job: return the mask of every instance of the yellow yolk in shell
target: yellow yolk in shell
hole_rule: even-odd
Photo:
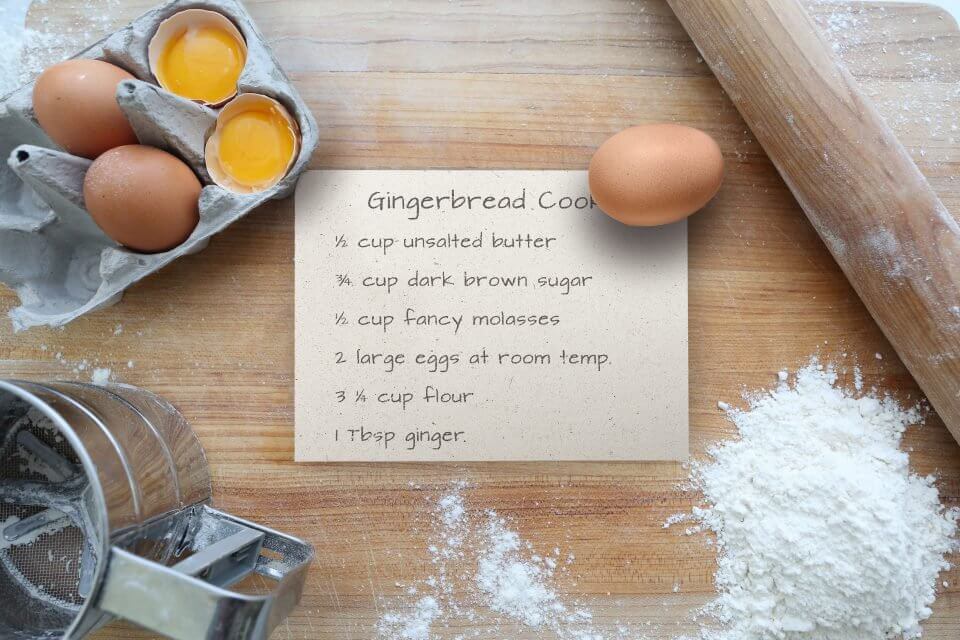
[[[269,182],[285,173],[295,150],[296,136],[287,121],[277,109],[270,105],[240,112],[224,124],[219,133],[218,158],[223,169],[233,180],[245,186],[256,187]]]
[[[214,26],[189,27],[178,36],[169,41],[160,58],[157,78],[162,86],[181,97],[215,104],[230,97],[236,92],[237,81],[245,64],[245,47],[232,33]]]

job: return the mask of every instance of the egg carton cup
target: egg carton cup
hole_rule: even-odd
[[[9,156],[6,165],[0,164],[0,280],[19,295],[20,305],[9,312],[15,331],[35,326],[62,326],[87,313],[117,303],[126,288],[181,257],[204,249],[212,236],[266,201],[290,196],[318,143],[318,126],[306,104],[291,84],[243,6],[234,0],[173,1],[155,8],[74,57],[101,59],[129,71],[136,79],[119,83],[116,98],[141,143],[167,150],[186,162],[204,183],[199,202],[199,224],[184,243],[164,253],[142,254],[123,247],[105,235],[84,209],[83,179],[92,161],[67,154],[46,136],[33,114],[31,82],[0,100],[0,157]],[[247,61],[238,82],[238,93],[259,93],[274,98],[284,105],[298,124],[301,136],[300,153],[285,177],[272,188],[253,194],[236,194],[213,184],[204,164],[204,143],[213,130],[218,111],[179,97],[159,87],[149,69],[147,47],[160,22],[183,10],[197,8],[218,12],[232,20],[247,41]]]

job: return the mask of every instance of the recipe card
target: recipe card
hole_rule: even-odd
[[[607,217],[590,198],[586,171],[335,171],[310,171],[301,178],[296,194],[295,447],[297,461],[524,461],[679,460],[688,455],[687,260],[686,221],[658,228],[629,228]]]

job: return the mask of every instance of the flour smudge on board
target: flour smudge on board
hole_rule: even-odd
[[[557,586],[559,578],[569,576],[574,557],[556,547],[539,554],[531,543],[523,539],[508,520],[492,510],[471,510],[464,497],[465,483],[459,483],[435,502],[432,514],[432,536],[428,549],[434,573],[407,587],[404,607],[392,606],[381,616],[377,626],[377,640],[433,640],[445,627],[471,627],[458,637],[502,638],[515,636],[522,630],[558,640],[624,640],[636,638],[624,624],[612,633],[599,630],[593,623],[593,613],[588,607],[565,598]]]

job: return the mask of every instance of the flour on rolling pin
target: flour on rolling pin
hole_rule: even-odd
[[[591,200],[584,171],[325,171],[308,173],[296,195],[296,459],[302,461],[475,460],[683,460],[688,452],[686,223],[654,229],[628,229],[605,216]]]

